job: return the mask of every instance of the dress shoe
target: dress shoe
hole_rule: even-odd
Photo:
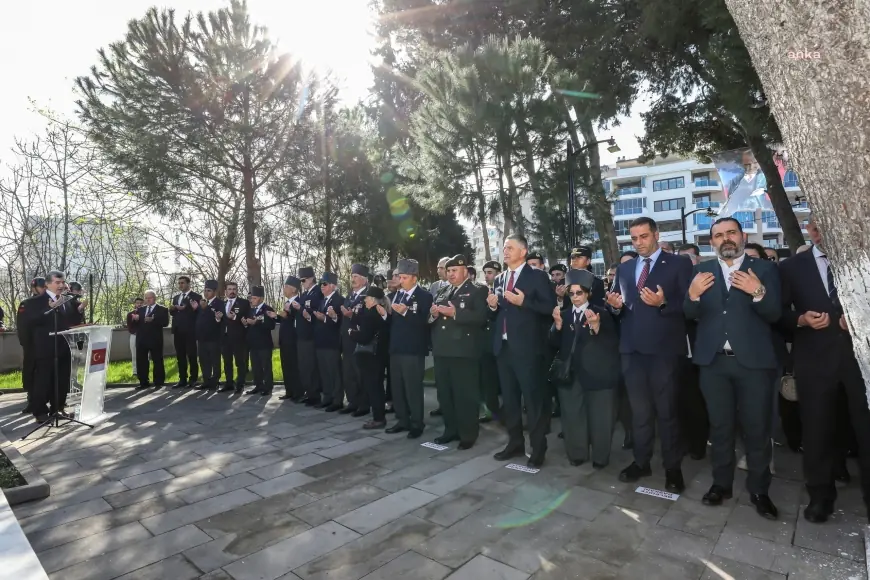
[[[234,393],[239,394],[243,393],[244,389],[244,387],[242,386],[236,386],[234,389]]]
[[[372,420],[367,422],[363,425],[363,429],[369,430],[378,429],[383,429],[387,426],[385,421],[376,421]]]
[[[583,460],[578,460],[572,459],[568,461],[570,465],[576,467],[583,465],[586,462]]]
[[[608,464],[605,464],[594,462],[593,461],[592,465],[594,469],[602,469],[606,468]]]
[[[702,504],[710,506],[717,506],[721,505],[725,499],[731,499],[733,494],[732,489],[723,487],[714,484],[702,498]]]
[[[833,501],[827,500],[811,500],[809,504],[804,511],[804,518],[811,523],[823,523],[827,521],[828,517],[834,513],[834,505]]]
[[[444,415],[439,407],[428,414],[432,417],[438,417]]]
[[[140,385],[136,387],[135,386],[135,390],[144,390],[150,388],[150,385]]]
[[[258,389],[260,388],[254,388],[244,393],[247,395],[259,395],[264,394]]]
[[[458,446],[457,447],[458,450],[465,450],[469,449],[473,447],[474,443],[470,442],[460,442]]]
[[[49,420],[49,416],[47,414],[41,413],[43,414],[35,415],[34,419],[36,423],[41,423],[45,422]]]
[[[512,458],[517,457],[525,456],[525,451],[523,447],[507,447],[501,451],[494,454],[493,458],[499,461],[506,461]]]
[[[633,433],[630,431],[625,434],[622,446],[622,449],[626,450],[630,450],[634,448]]]
[[[342,406],[333,404],[328,406],[323,409],[324,411],[329,413],[333,412],[340,411],[342,410]]]
[[[551,417],[554,418],[560,418],[561,416],[561,411],[560,407],[556,407],[552,412]]]
[[[30,406],[28,405],[27,405],[22,409],[21,414],[28,414],[32,413],[32,410]]]
[[[391,404],[387,404],[385,407],[385,413],[389,414],[391,413],[395,413],[395,409],[394,408]]]
[[[560,432],[558,435],[559,440],[560,439],[564,439],[564,432]]]
[[[387,434],[391,434],[400,433],[408,430],[408,429],[397,424],[392,427],[386,429],[385,431]]]
[[[231,385],[225,385],[219,389],[218,392],[220,393],[227,392],[231,392],[235,390],[233,386]]]
[[[481,416],[478,420],[480,424],[486,424],[492,422],[493,418],[490,416]]]
[[[358,409],[351,413],[351,416],[357,418],[366,416],[370,413],[370,409]]]
[[[434,439],[433,442],[439,445],[443,445],[457,440],[459,438],[455,436],[439,436]]]
[[[357,408],[348,406],[343,408],[338,411],[339,414],[350,414],[356,412]]]
[[[544,463],[545,455],[544,453],[536,454],[534,452],[527,462],[527,466],[530,468],[534,468],[538,469],[542,467]]]
[[[642,477],[651,476],[652,473],[649,464],[642,466],[637,465],[634,461],[629,466],[620,472],[619,476],[619,480],[623,482],[627,482],[631,483],[636,482]]]
[[[757,513],[766,519],[775,520],[778,516],[778,511],[767,494],[754,494],[750,496],[751,501],[756,508]]]
[[[423,431],[421,430],[410,430],[408,433],[407,438],[410,439],[416,439],[422,436]]]
[[[271,389],[269,390],[261,390],[260,392],[261,396],[270,397],[272,396],[273,392]]]
[[[291,400],[294,398],[290,395],[288,395],[286,394],[280,397],[279,396],[279,400]]]
[[[319,403],[318,399],[307,398],[303,401],[305,405],[311,407],[316,407]]]
[[[303,404],[307,401],[304,395],[296,395],[298,396],[293,396],[291,399],[294,403],[299,404]]]
[[[671,493],[680,494],[685,490],[685,485],[683,475],[680,469],[666,469],[666,482],[665,489]]]
[[[209,385],[205,384],[195,385],[191,384],[193,385],[190,385],[192,389],[197,390],[207,390],[209,389]],[[172,387],[175,388],[177,387]]]
[[[326,402],[320,402],[315,404],[313,408],[324,409],[331,406],[333,404],[332,403],[328,401]]]
[[[699,460],[703,460],[706,456],[706,450],[705,450],[698,452],[699,451],[690,452],[689,455],[690,458],[697,461]]]
[[[188,382],[186,381],[179,381],[178,383],[174,384],[171,388],[175,389],[178,388],[184,388],[188,386]]]

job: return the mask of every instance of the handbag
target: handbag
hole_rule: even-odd
[[[357,343],[353,354],[360,354],[358,353],[375,355],[377,352],[377,348],[378,342],[376,336],[370,343],[366,344],[361,344]]]
[[[558,357],[554,358],[549,371],[549,379],[552,384],[559,388],[563,388],[567,389],[572,387],[574,381],[572,363],[574,353],[577,340],[578,332],[575,331],[569,355],[563,360]]]
[[[794,402],[798,401],[798,397],[794,377],[790,374],[786,374],[781,378],[780,385],[780,392],[784,399]]]

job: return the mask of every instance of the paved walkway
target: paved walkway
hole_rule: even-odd
[[[418,580],[625,579],[812,579],[839,580],[865,578],[862,502],[856,484],[841,489],[838,513],[825,525],[810,525],[797,515],[806,500],[800,481],[799,457],[777,450],[777,476],[770,492],[782,515],[777,523],[758,518],[744,493],[720,508],[704,507],[699,500],[710,484],[708,463],[687,460],[683,468],[689,488],[676,502],[635,493],[634,486],[618,482],[616,474],[631,458],[618,448],[608,469],[570,468],[554,431],[545,468],[535,475],[509,469],[490,457],[505,441],[504,431],[490,423],[472,451],[438,451],[420,446],[440,433],[432,418],[422,440],[361,430],[364,421],[270,399],[160,390],[143,393],[124,389],[109,391],[106,407],[117,416],[92,431],[64,428],[41,439],[17,444],[53,486],[49,499],[15,508],[21,524],[50,577],[67,580],[152,579]],[[19,439],[30,421],[17,414],[24,400],[15,395],[0,398],[0,427],[11,440]],[[661,468],[644,484],[663,490]],[[427,410],[434,407],[434,389],[427,389]]]

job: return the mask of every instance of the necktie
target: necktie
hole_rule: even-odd
[[[827,265],[827,274],[826,272],[828,294],[834,307],[839,312],[841,309],[838,293],[830,262],[823,253],[820,257],[824,258],[825,262]]]
[[[516,271],[512,270],[505,290],[509,292],[513,291],[515,283],[515,272]],[[503,324],[503,334],[507,335],[507,317],[505,316]]]
[[[455,293],[457,289],[456,287],[451,287],[450,291],[448,293],[447,297],[447,301],[450,302],[455,294]]]
[[[575,314],[575,329],[581,326],[582,324],[583,312],[581,311],[576,311]]]
[[[152,312],[153,306],[149,306],[146,311],[146,317],[150,317]]]
[[[396,298],[396,304],[402,304],[405,298],[405,292],[403,291],[399,291]]]
[[[643,289],[650,273],[651,258],[644,258],[644,265],[640,274],[637,281],[637,288],[639,292]]]

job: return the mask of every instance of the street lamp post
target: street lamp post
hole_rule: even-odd
[[[567,159],[569,172],[568,179],[568,185],[569,189],[568,193],[569,217],[568,240],[569,244],[568,253],[577,245],[578,241],[576,238],[576,228],[577,218],[574,180],[574,164],[572,158],[593,146],[603,143],[608,143],[608,152],[613,153],[621,151],[612,136],[606,140],[600,140],[583,146],[575,152],[571,140],[567,140]]]
[[[706,212],[707,217],[712,217],[716,215],[712,210],[712,208],[699,208],[694,210],[687,213],[685,210],[685,206],[680,207],[681,215],[682,243],[684,247],[687,243],[687,227],[686,218],[691,215],[701,212]]]

